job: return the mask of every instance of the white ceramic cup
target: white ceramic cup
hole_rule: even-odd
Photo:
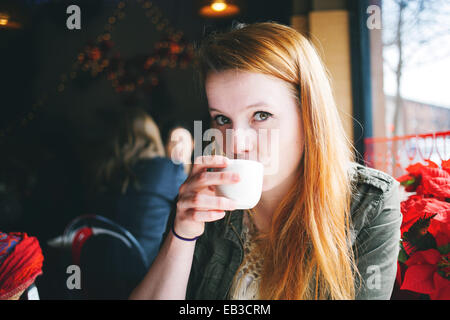
[[[217,186],[218,195],[234,200],[237,204],[237,209],[250,209],[256,206],[260,199],[262,191],[264,172],[264,167],[262,163],[256,161],[237,159],[229,159],[228,164],[226,168],[217,169],[218,172],[235,172],[239,174],[240,178],[239,182],[232,184],[225,184]]]

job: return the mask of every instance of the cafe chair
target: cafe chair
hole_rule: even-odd
[[[70,257],[69,259],[71,264],[66,266],[65,284],[66,298],[87,300],[94,299],[127,299],[131,292],[143,278],[149,266],[146,256],[142,247],[133,235],[127,230],[110,219],[97,215],[83,215],[73,220],[67,227],[62,236],[52,240],[48,244],[52,247],[65,248]]]

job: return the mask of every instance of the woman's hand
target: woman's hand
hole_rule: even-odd
[[[236,209],[236,204],[233,200],[216,195],[216,185],[238,183],[240,174],[231,172],[208,172],[207,169],[212,168],[225,168],[227,165],[227,158],[222,156],[203,156],[195,159],[191,173],[179,189],[179,193],[177,205],[177,209],[174,225],[175,232],[182,237],[193,238],[203,234],[205,222],[209,222],[222,219],[225,215],[225,211],[231,211]]]

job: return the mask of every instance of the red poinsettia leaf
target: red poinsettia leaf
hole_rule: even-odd
[[[430,167],[426,167],[422,169],[422,177],[421,184],[423,188],[423,194],[429,195],[433,195],[435,197],[444,199],[450,197],[450,174],[443,170],[439,168]]]
[[[442,277],[439,273],[435,272],[433,276],[433,280],[435,289],[431,294],[430,292],[430,299],[433,300],[450,300],[450,281]]]
[[[410,267],[416,265],[433,265],[436,269],[436,265],[441,259],[441,255],[439,251],[435,249],[430,249],[428,250],[415,252],[405,263],[408,267]]]
[[[409,174],[407,174],[402,176],[401,176],[396,179],[399,182],[404,185],[409,185],[411,181],[413,182],[415,181],[415,177]]]
[[[427,190],[423,188],[421,180],[424,179],[424,174],[430,170],[437,170],[446,173],[446,170],[441,170],[437,164],[430,160],[424,160],[429,164],[425,165],[421,163],[416,163],[406,168],[406,170],[409,174],[402,176],[397,179],[404,185],[407,192],[415,192],[420,195],[423,194],[427,194]],[[414,179],[408,178],[413,177]]]
[[[439,168],[439,166],[434,162],[430,160],[424,160],[428,163],[428,167],[435,168]]]
[[[424,191],[425,194],[432,195],[437,198],[443,198],[441,199],[450,198],[450,177],[448,178],[437,177],[435,178],[431,178],[423,181],[423,185]]]
[[[436,289],[444,288],[450,286],[450,280],[447,279],[443,277],[437,272],[436,272],[433,277],[434,285]]]
[[[427,178],[430,177],[432,178],[433,177],[450,178],[450,174],[444,170],[438,167],[426,167],[422,169],[422,174],[427,176]]]
[[[416,177],[421,175],[424,168],[439,168],[439,166],[437,164],[430,160],[424,160],[429,164],[425,165],[421,163],[416,163],[409,166],[406,169],[407,172]]]
[[[436,266],[428,265],[414,265],[409,267],[406,271],[402,285],[400,289],[403,290],[409,290],[415,292],[426,294],[433,293],[435,290],[433,276],[437,269]]]
[[[441,164],[443,170],[450,174],[450,159],[448,160],[443,160]]]
[[[443,212],[445,213],[440,213],[435,216],[430,222],[430,226],[429,226],[428,230],[435,238],[437,241],[436,237],[438,234],[445,234],[447,238],[448,239],[450,236],[450,216],[448,212]],[[441,245],[445,245],[448,240],[444,240],[442,235],[440,237]]]
[[[415,202],[419,201],[423,198],[421,196],[415,195],[410,195],[407,200],[401,202],[401,209],[402,213],[406,213],[409,209],[411,207],[415,204]]]
[[[415,190],[416,194],[419,195],[425,195],[427,194],[423,191],[425,191],[423,187],[423,185],[418,185]]]
[[[416,194],[419,195],[427,197],[430,195],[426,192],[428,192],[428,190],[424,188],[423,184],[419,185],[418,185],[416,189]]]
[[[412,179],[413,177],[411,175],[407,174],[404,175],[397,178],[396,179],[397,181],[401,183]]]
[[[424,219],[432,217],[433,215],[437,215],[441,217],[447,217],[450,213],[450,203],[434,198],[424,198],[416,195],[409,198],[409,199],[401,203],[401,210],[403,217],[401,228],[402,235],[420,218]]]
[[[434,233],[433,234],[430,230],[430,233],[432,233],[436,241],[437,246],[438,248],[441,247],[448,245],[450,242],[450,233],[444,232],[443,232],[440,230]],[[448,224],[447,227],[450,227],[450,224]],[[431,228],[431,225],[430,226]]]
[[[416,176],[420,176],[423,168],[426,167],[421,163],[416,163],[411,165],[406,168],[406,171],[412,175]]]
[[[403,218],[402,222],[401,229],[402,234],[408,230],[421,216],[422,215],[420,211],[421,210],[417,210],[417,203],[420,203],[423,199],[422,197],[415,195],[409,197],[406,201],[401,202],[401,206],[400,204],[402,215],[403,213]]]
[[[436,290],[432,293],[430,295],[430,299],[433,300],[450,300],[450,286],[447,286],[447,287]]]
[[[412,184],[414,185],[407,186],[405,187],[405,191],[408,192],[416,192],[416,190],[418,186],[417,184]]]

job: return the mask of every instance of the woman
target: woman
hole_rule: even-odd
[[[180,186],[186,178],[182,165],[174,164],[170,159],[166,158],[164,148],[157,125],[145,111],[139,108],[131,108],[120,114],[114,123],[109,143],[105,144],[104,149],[94,167],[96,172],[97,190],[100,186],[109,191],[105,193],[107,199],[101,202],[111,202],[111,197],[115,198],[113,208],[114,214],[98,210],[94,212],[108,216],[130,231],[141,244],[146,254],[149,264],[153,261],[157,254],[173,202]]]
[[[256,146],[259,159],[270,159],[265,168],[278,160],[277,171],[264,177],[262,196],[252,215],[237,209],[234,202],[216,195],[215,186],[235,182],[240,178],[234,173],[210,172],[209,168],[226,167],[227,158],[215,156],[209,161],[196,161],[187,180],[180,188],[173,223],[160,252],[149,272],[130,297],[138,299],[389,299],[394,283],[400,235],[401,214],[399,208],[398,183],[388,175],[353,163],[352,150],[341,125],[325,68],[313,47],[306,38],[291,28],[273,23],[256,23],[222,34],[213,35],[200,47],[198,55],[201,74],[204,81],[213,127],[223,132],[233,130],[234,148],[231,152],[235,158],[246,158]],[[256,140],[241,143],[249,137],[238,134],[240,129],[277,132],[279,136],[278,154],[267,154],[267,148],[260,148]]]

